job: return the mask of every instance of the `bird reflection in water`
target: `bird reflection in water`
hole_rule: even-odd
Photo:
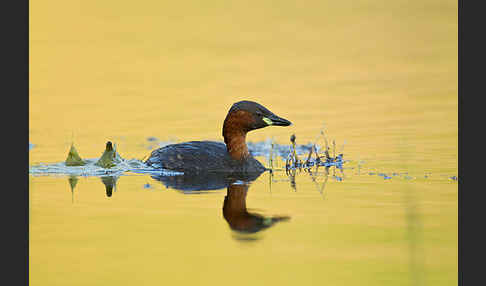
[[[234,238],[240,241],[254,241],[261,238],[255,235],[261,231],[271,227],[280,222],[289,220],[290,216],[266,216],[253,212],[248,212],[246,204],[247,194],[251,183],[259,177],[262,173],[238,174],[225,174],[213,173],[211,174],[183,175],[179,176],[152,176],[153,179],[160,181],[168,187],[181,191],[186,194],[192,194],[227,188],[227,193],[224,199],[222,211],[223,211],[223,217],[234,232]],[[116,189],[116,183],[119,176],[104,176],[100,178],[105,187],[107,197],[111,197]],[[74,175],[68,178],[68,180],[73,194],[78,180]]]
[[[193,194],[202,192],[227,188],[227,193],[224,199],[223,206],[223,217],[234,232],[233,238],[242,241],[254,241],[260,238],[254,234],[259,232],[275,225],[276,223],[289,220],[290,216],[273,216],[267,217],[257,213],[252,212],[248,212],[246,204],[247,195],[250,184],[262,174],[260,173],[230,174],[214,173],[209,174],[188,175],[174,176],[152,176],[153,179],[160,181],[166,186],[180,191],[186,194]]]
[[[290,216],[276,216],[268,217],[255,213],[251,213],[247,211],[246,200],[248,190],[250,185],[248,182],[236,181],[227,187],[227,194],[225,197],[223,205],[223,216],[232,230],[239,234],[234,236],[237,240],[254,240],[256,237],[246,236],[243,234],[253,234],[273,226],[278,222],[290,220]]]

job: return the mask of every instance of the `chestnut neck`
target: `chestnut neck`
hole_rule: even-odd
[[[223,205],[223,216],[233,230],[245,230],[251,228],[254,223],[251,218],[252,216],[247,212],[246,203],[246,198],[248,187],[247,185],[241,185],[233,186],[233,185],[228,187],[227,191],[227,195],[225,197]]]
[[[248,185],[232,185],[227,188],[227,195],[224,202],[223,209],[227,216],[239,216],[247,214],[246,199],[248,189]]]
[[[246,143],[246,135],[248,131],[246,126],[249,126],[249,121],[253,119],[250,113],[242,110],[229,113],[226,118],[223,125],[223,133],[224,141],[227,147],[227,151],[232,158],[236,160],[244,160],[251,157],[248,150]]]

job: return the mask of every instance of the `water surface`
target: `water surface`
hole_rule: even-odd
[[[30,285],[146,285],[150,284],[245,285],[457,285],[457,182],[460,178],[457,167],[457,1],[282,1],[257,1],[238,4],[222,1],[202,4],[198,2],[140,1],[136,4],[110,1],[65,1],[30,1],[30,31],[29,166],[63,163],[73,141],[82,158],[100,158],[107,140],[115,142],[123,158],[141,160],[160,142],[179,142],[189,140],[222,140],[221,129],[226,112],[234,102],[245,99],[257,101],[294,124],[289,127],[271,127],[248,133],[248,142],[274,141],[284,146],[295,133],[299,144],[324,144],[319,132],[324,129],[330,144],[333,138],[347,161],[342,170],[334,169],[286,174],[283,160],[275,160],[273,177],[268,171],[249,184],[209,191],[187,192],[170,187],[148,174],[129,172],[91,176],[29,174],[29,272]],[[263,216],[258,231],[237,231],[239,224],[231,220],[245,215]],[[224,213],[225,196],[230,200],[233,212]],[[257,158],[268,167],[268,156],[259,153]],[[271,218],[286,218],[272,224]]]

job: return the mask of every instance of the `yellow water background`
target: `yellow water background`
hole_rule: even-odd
[[[114,196],[108,198],[99,177],[80,178],[72,194],[67,177],[29,177],[30,191],[29,273],[30,285],[345,285],[457,285],[457,182],[448,178],[458,175],[457,66],[457,1],[361,1],[91,1],[34,1],[30,2],[30,49],[29,142],[36,145],[29,152],[29,164],[60,162],[65,159],[72,140],[83,159],[100,157],[107,140],[115,141],[123,158],[142,158],[148,154],[147,137],[154,136],[164,141],[221,140],[222,122],[232,103],[242,99],[255,100],[294,124],[289,127],[271,127],[251,132],[246,139],[255,142],[270,138],[287,145],[291,134],[296,134],[298,143],[314,142],[322,129],[343,148],[344,158],[350,160],[344,181],[328,180],[323,198],[308,174],[297,175],[295,192],[284,173],[278,171],[272,185],[266,172],[249,187],[247,206],[261,213],[287,215],[292,218],[258,234],[253,242],[237,240],[221,215],[225,190],[199,195],[185,195],[165,187],[148,176],[131,174],[119,178]],[[369,172],[408,173],[412,180],[399,176],[386,180]]]

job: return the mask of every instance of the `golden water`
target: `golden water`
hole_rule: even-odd
[[[256,142],[270,138],[285,145],[294,132],[299,143],[313,142],[324,125],[328,136],[344,147],[344,158],[349,160],[343,182],[330,177],[322,194],[317,190],[324,178],[320,176],[316,184],[306,172],[296,175],[296,192],[283,172],[276,172],[272,184],[267,172],[251,185],[246,199],[248,208],[265,215],[284,215],[292,218],[244,239],[230,229],[221,212],[226,190],[190,196],[165,187],[146,175],[127,174],[118,178],[116,191],[108,198],[100,177],[80,178],[72,193],[67,176],[30,176],[29,285],[224,285],[457,285],[457,182],[447,178],[458,175],[457,162],[457,1],[241,1],[135,1],[35,1],[30,1],[30,142],[36,145],[29,153],[30,164],[63,162],[73,139],[82,158],[98,158],[108,140],[116,142],[122,158],[142,158],[148,154],[147,137],[154,136],[164,141],[221,140],[222,121],[232,103],[244,99],[255,100],[294,124],[289,127],[270,127],[249,133],[247,140]],[[399,176],[386,180],[369,172],[408,173],[412,180]]]

